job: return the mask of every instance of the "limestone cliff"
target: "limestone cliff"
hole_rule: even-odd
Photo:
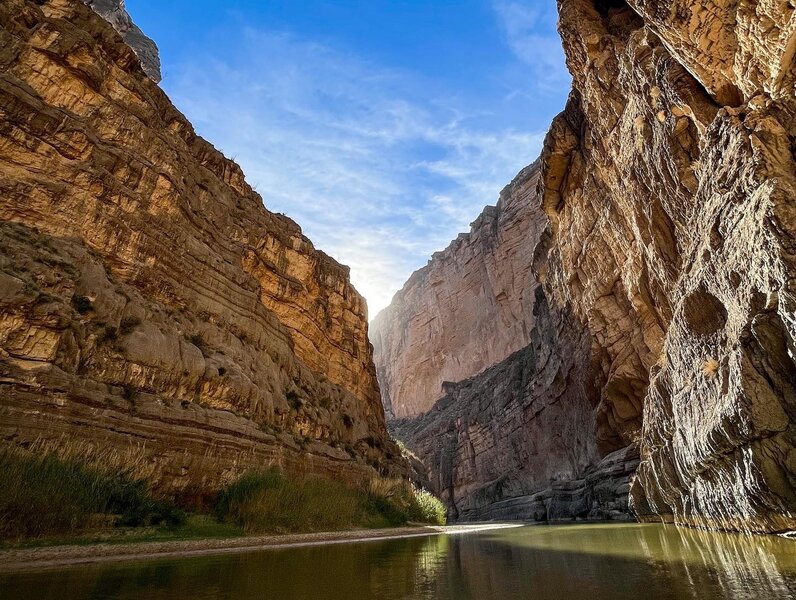
[[[183,493],[211,489],[247,468],[271,465],[354,478],[401,467],[394,458],[398,450],[387,436],[367,331],[365,302],[349,283],[348,270],[315,248],[291,219],[266,210],[238,167],[201,138],[139,66],[138,58],[111,27],[82,3],[69,0],[7,0],[0,5],[0,435],[3,444],[108,451],[138,456],[160,488]]]
[[[430,468],[430,485],[448,505],[452,518],[476,520],[500,518],[547,520],[578,517],[607,518],[626,518],[628,481],[638,462],[637,448],[633,446],[616,451],[600,463],[593,409],[595,394],[589,362],[589,334],[577,321],[551,308],[541,287],[535,288],[534,323],[529,344],[500,363],[470,379],[446,385],[446,394],[425,414],[391,422],[394,435],[405,442]]]
[[[85,0],[83,1],[111,24],[133,50],[138,58],[146,74],[157,83],[161,80],[161,73],[159,53],[155,42],[145,35],[141,30],[132,20],[126,9],[124,0]]]
[[[543,155],[544,204],[554,241],[545,278],[557,302],[571,305],[607,354],[601,404],[613,414],[626,401],[643,404],[642,460],[631,494],[639,518],[663,518],[691,524],[776,531],[796,526],[796,388],[794,296],[796,212],[794,57],[796,21],[792,4],[765,1],[703,6],[641,2],[630,4],[577,1],[560,3],[560,27],[575,88],[567,108],[552,127]],[[584,257],[601,256],[599,267]],[[611,82],[620,82],[622,93],[616,93]]]
[[[502,192],[496,206],[488,206],[472,224],[469,233],[459,235],[444,251],[435,253],[427,265],[414,273],[393,299],[391,305],[376,316],[371,324],[371,336],[383,400],[387,413],[401,418],[426,412],[443,393],[443,382],[465,379],[495,364],[526,345],[533,325],[533,286],[535,281],[531,273],[534,243],[543,229],[543,219],[535,200],[539,169],[535,164],[522,170]]]
[[[796,93],[796,20],[792,3],[765,0],[701,4],[647,0],[559,0],[560,30],[574,86],[565,111],[554,120],[543,149],[538,197],[548,225],[534,248],[533,273],[541,284],[551,323],[545,330],[538,321],[529,347],[494,368],[511,371],[496,378],[493,369],[451,390],[430,413],[396,428],[426,461],[439,488],[475,515],[499,514],[502,506],[539,518],[582,516],[623,508],[590,481],[610,460],[615,476],[634,463],[626,459],[618,469],[614,458],[640,444],[641,461],[630,491],[632,509],[638,518],[753,531],[796,529],[796,323],[794,294],[796,277]],[[578,489],[576,500],[556,501],[555,491]],[[589,410],[565,410],[557,407],[564,398]],[[619,478],[610,487],[616,494],[628,490]],[[552,451],[559,442],[570,451]],[[586,456],[578,464],[568,456]]]

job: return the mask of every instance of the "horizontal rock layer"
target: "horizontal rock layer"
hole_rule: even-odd
[[[549,522],[579,520],[620,521],[633,521],[634,517],[628,506],[628,495],[631,479],[639,464],[637,445],[632,445],[609,454],[582,474],[580,478],[549,482],[547,487],[534,493],[501,499],[502,491],[499,486],[489,486],[481,490],[477,496],[480,506],[463,513],[459,517],[465,520],[513,520]]]
[[[529,345],[475,377],[446,387],[447,393],[424,415],[391,421],[392,433],[418,455],[429,468],[430,486],[448,505],[452,519],[474,520],[497,518],[540,520],[572,518],[627,518],[627,481],[638,463],[637,454],[625,448],[601,467],[595,434],[594,389],[589,387],[589,337],[585,330],[565,315],[550,311],[542,288],[535,288],[535,323]]]
[[[443,393],[443,382],[465,379],[495,364],[527,344],[533,323],[532,317],[534,280],[530,271],[535,240],[543,228],[543,216],[533,202],[539,172],[538,165],[531,165],[521,171],[501,193],[497,206],[488,206],[472,224],[469,233],[459,235],[444,251],[435,253],[427,265],[414,273],[388,306],[372,320],[370,332],[383,400],[387,413],[401,418],[426,412]]]
[[[348,269],[316,249],[291,219],[267,211],[238,168],[198,135],[157,86],[142,73],[135,55],[109,25],[79,2],[9,0],[0,6],[0,411],[0,438],[7,444],[139,451],[155,472],[155,481],[166,489],[212,488],[243,469],[274,464],[357,477],[367,472],[405,469],[387,435],[367,334],[365,302],[349,283]]]

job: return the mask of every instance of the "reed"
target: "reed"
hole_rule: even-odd
[[[133,478],[127,471],[101,469],[75,457],[63,457],[53,453],[38,454],[17,450],[5,449],[0,452],[0,539],[21,539],[55,535],[76,534],[110,525],[133,526],[165,524],[171,526],[183,523],[186,515],[171,502],[153,497],[145,480]]]
[[[247,534],[322,531],[333,531],[361,527],[385,527],[405,525],[410,522],[445,524],[445,509],[441,502],[432,495],[400,480],[373,479],[367,487],[353,487],[331,480],[315,478],[289,478],[275,469],[263,472],[247,473],[220,492],[214,511],[218,519],[239,525]]]
[[[100,448],[91,444],[65,442],[58,444],[35,444],[29,449],[9,448],[0,450],[0,539],[14,543],[31,540],[35,543],[46,543],[48,539],[76,539],[87,535],[177,537],[192,538],[218,529],[224,536],[236,531],[246,534],[325,531],[399,526],[414,522],[445,524],[445,508],[435,496],[399,479],[373,478],[367,485],[353,486],[337,481],[293,474],[289,476],[276,469],[245,473],[214,495],[203,494],[203,502],[188,503],[184,497],[160,498],[153,494],[150,485],[157,477],[140,449],[132,447],[122,451]],[[195,512],[187,523],[184,508],[190,505]]]

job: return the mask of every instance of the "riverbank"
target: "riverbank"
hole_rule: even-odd
[[[408,538],[445,534],[455,535],[518,527],[520,523],[486,523],[478,524],[439,526],[428,525],[366,530],[238,537],[217,539],[187,540],[159,542],[107,543],[80,545],[49,546],[0,550],[0,571],[15,571],[43,569],[80,564],[100,563],[165,558],[174,558],[248,552],[261,550]]]

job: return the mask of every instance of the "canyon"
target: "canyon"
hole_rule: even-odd
[[[109,19],[110,25],[82,2],[9,0],[0,5],[0,399],[0,441],[3,447],[57,452],[135,469],[161,493],[191,499],[213,491],[247,470],[271,467],[358,482],[380,475],[405,476],[407,467],[386,429],[367,330],[365,301],[349,282],[349,269],[315,248],[291,219],[267,210],[238,167],[198,135],[153,80],[159,75],[148,43],[132,28],[121,3],[89,2]]]
[[[392,431],[428,467],[430,487],[448,503],[450,516],[462,519],[511,518],[550,520],[581,518],[657,520],[695,526],[761,532],[796,530],[796,286],[796,164],[793,157],[796,144],[796,17],[792,3],[767,0],[701,4],[647,0],[559,0],[559,29],[573,85],[565,110],[552,122],[539,159],[522,173],[537,172],[508,228],[505,213],[514,184],[450,247],[413,276],[372,324],[376,364]],[[477,338],[488,339],[484,353],[470,350]]]
[[[161,494],[197,501],[249,470],[271,467],[357,483],[379,475],[421,481],[445,501],[454,520],[513,519],[543,521],[582,519],[655,521],[751,532],[796,530],[796,13],[792,1],[558,0],[559,30],[573,84],[566,106],[552,123],[541,151],[460,236],[413,275],[368,328],[366,302],[350,283],[349,269],[314,247],[295,221],[268,210],[237,165],[198,135],[161,89],[157,46],[131,21],[122,0],[5,0],[0,7],[0,448],[76,456],[136,470]],[[408,461],[393,437],[415,454]]]
[[[543,229],[543,217],[534,201],[539,174],[539,164],[533,164],[521,172],[502,192],[496,206],[487,207],[474,222],[470,232],[459,236],[444,251],[436,253],[425,267],[415,272],[396,296],[389,307],[378,314],[371,323],[371,335],[383,402],[388,415],[398,417],[414,416],[430,410],[446,381],[458,381],[482,370],[527,345],[533,325],[533,276],[531,272],[533,248]]]

